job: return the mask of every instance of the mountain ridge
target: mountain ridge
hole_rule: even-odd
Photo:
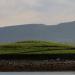
[[[75,21],[71,22],[63,23],[56,25],[52,25],[38,24],[26,24],[13,26],[1,27],[0,30],[0,42],[13,42],[17,41],[30,40],[40,40],[53,41],[64,42],[75,41],[75,32],[74,34],[75,30]]]

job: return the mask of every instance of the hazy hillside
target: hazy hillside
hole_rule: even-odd
[[[75,22],[70,22],[68,23],[64,23],[57,25],[52,26],[54,25],[50,26],[52,25],[47,26],[49,25],[37,24],[33,24],[25,25],[13,26],[0,28],[0,42],[11,42],[15,41],[28,40],[48,40],[59,41],[66,42],[71,41],[75,41]]]

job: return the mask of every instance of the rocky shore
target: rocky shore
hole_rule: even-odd
[[[6,72],[13,71],[11,72],[16,71],[18,72],[19,71],[75,71],[75,61],[67,60],[63,61],[55,60],[57,61],[53,60],[0,60],[0,71],[2,71],[3,72],[4,71]]]
[[[75,71],[75,54],[74,54],[68,55],[70,54],[62,55],[47,55],[49,54],[45,55],[27,55],[23,54],[25,55],[21,54],[23,55],[19,54],[12,54],[10,55],[0,55],[0,71],[3,72],[14,72],[12,71],[16,72],[15,71],[19,72],[24,71]]]

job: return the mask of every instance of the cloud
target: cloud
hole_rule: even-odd
[[[51,24],[49,25],[53,24],[56,24],[62,22],[75,20],[75,0],[0,0],[0,26],[13,25],[17,24],[32,23],[38,23]]]

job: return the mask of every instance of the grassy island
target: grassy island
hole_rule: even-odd
[[[0,71],[65,71],[69,70],[67,71],[71,70],[70,71],[74,70],[75,72],[75,46],[69,45],[64,44],[56,42],[42,41],[22,41],[20,42],[10,43],[6,43],[0,44]]]
[[[12,53],[21,54],[75,54],[75,47],[73,46],[68,45],[55,42],[41,41],[24,41],[20,42],[10,43],[5,44],[7,43],[3,44],[0,44],[0,54],[14,54]]]

